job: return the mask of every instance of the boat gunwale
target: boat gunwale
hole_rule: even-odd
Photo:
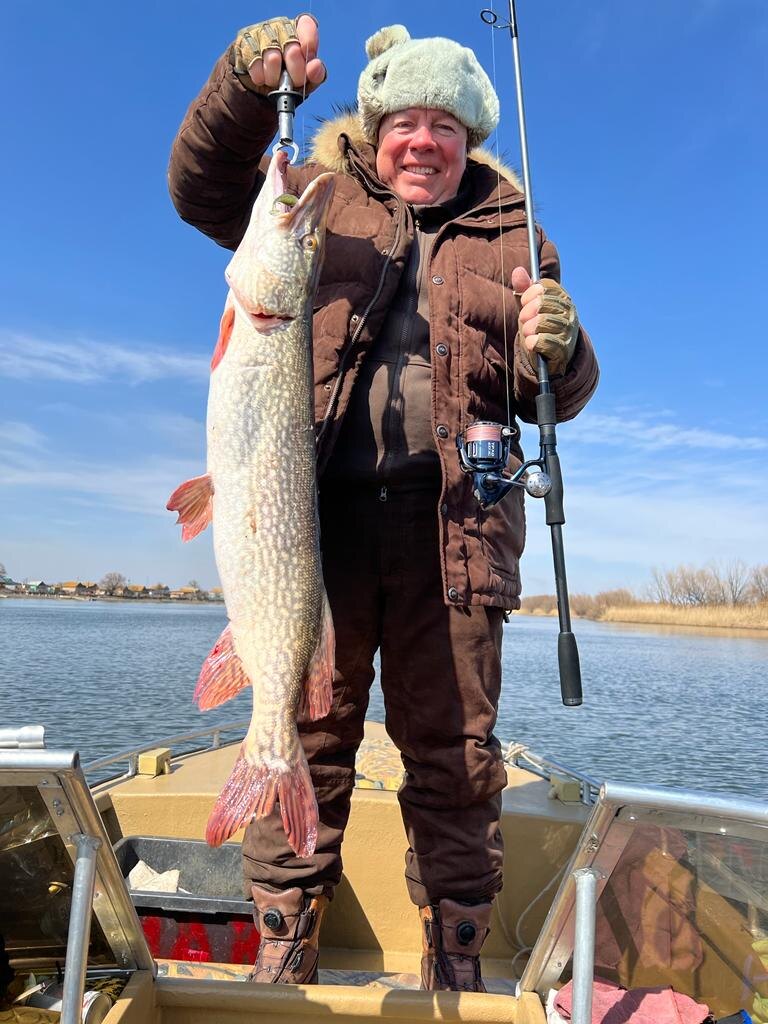
[[[158,748],[171,747],[171,764],[176,763],[191,756],[233,745],[245,732],[249,724],[249,719],[240,719],[235,721],[152,741],[88,763],[82,766],[85,776],[89,776],[119,762],[128,761],[126,771],[90,782],[92,788],[114,785],[135,778],[138,774],[139,755]],[[580,786],[580,802],[589,807],[595,803],[603,783],[594,777],[555,760],[536,754],[522,743],[510,742],[505,749],[503,760],[506,765],[528,772],[546,781],[551,781],[553,775],[565,776],[578,782]],[[174,753],[172,747],[190,742],[211,736],[211,743]],[[236,731],[241,735],[237,738],[221,743],[222,734]]]

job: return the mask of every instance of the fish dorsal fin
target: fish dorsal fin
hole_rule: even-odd
[[[218,340],[213,355],[211,363],[211,371],[214,371],[223,358],[230,340],[234,323],[235,313],[234,307],[228,304],[225,309],[221,319]]]

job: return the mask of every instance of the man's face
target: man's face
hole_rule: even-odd
[[[380,123],[376,167],[379,178],[407,203],[419,205],[434,205],[448,201],[456,195],[465,169],[467,157],[467,129],[451,115],[438,109],[409,108],[386,116]]]

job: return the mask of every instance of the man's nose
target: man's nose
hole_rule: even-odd
[[[425,125],[421,125],[416,130],[412,136],[410,142],[411,148],[423,149],[426,148],[434,148],[435,142],[431,129]]]

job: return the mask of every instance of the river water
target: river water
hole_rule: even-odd
[[[504,657],[505,674],[497,734],[504,743],[514,740],[603,780],[669,785],[767,798],[765,704],[768,688],[768,639],[580,621],[576,623],[586,703],[578,710],[561,706],[556,663],[557,622],[553,619],[517,615],[505,628]],[[250,692],[203,716],[191,701],[201,662],[226,622],[223,605],[136,604],[3,598],[0,602],[0,726],[44,724],[49,748],[79,748],[84,762],[177,734],[250,717]],[[375,683],[368,718],[383,722],[383,701]]]

